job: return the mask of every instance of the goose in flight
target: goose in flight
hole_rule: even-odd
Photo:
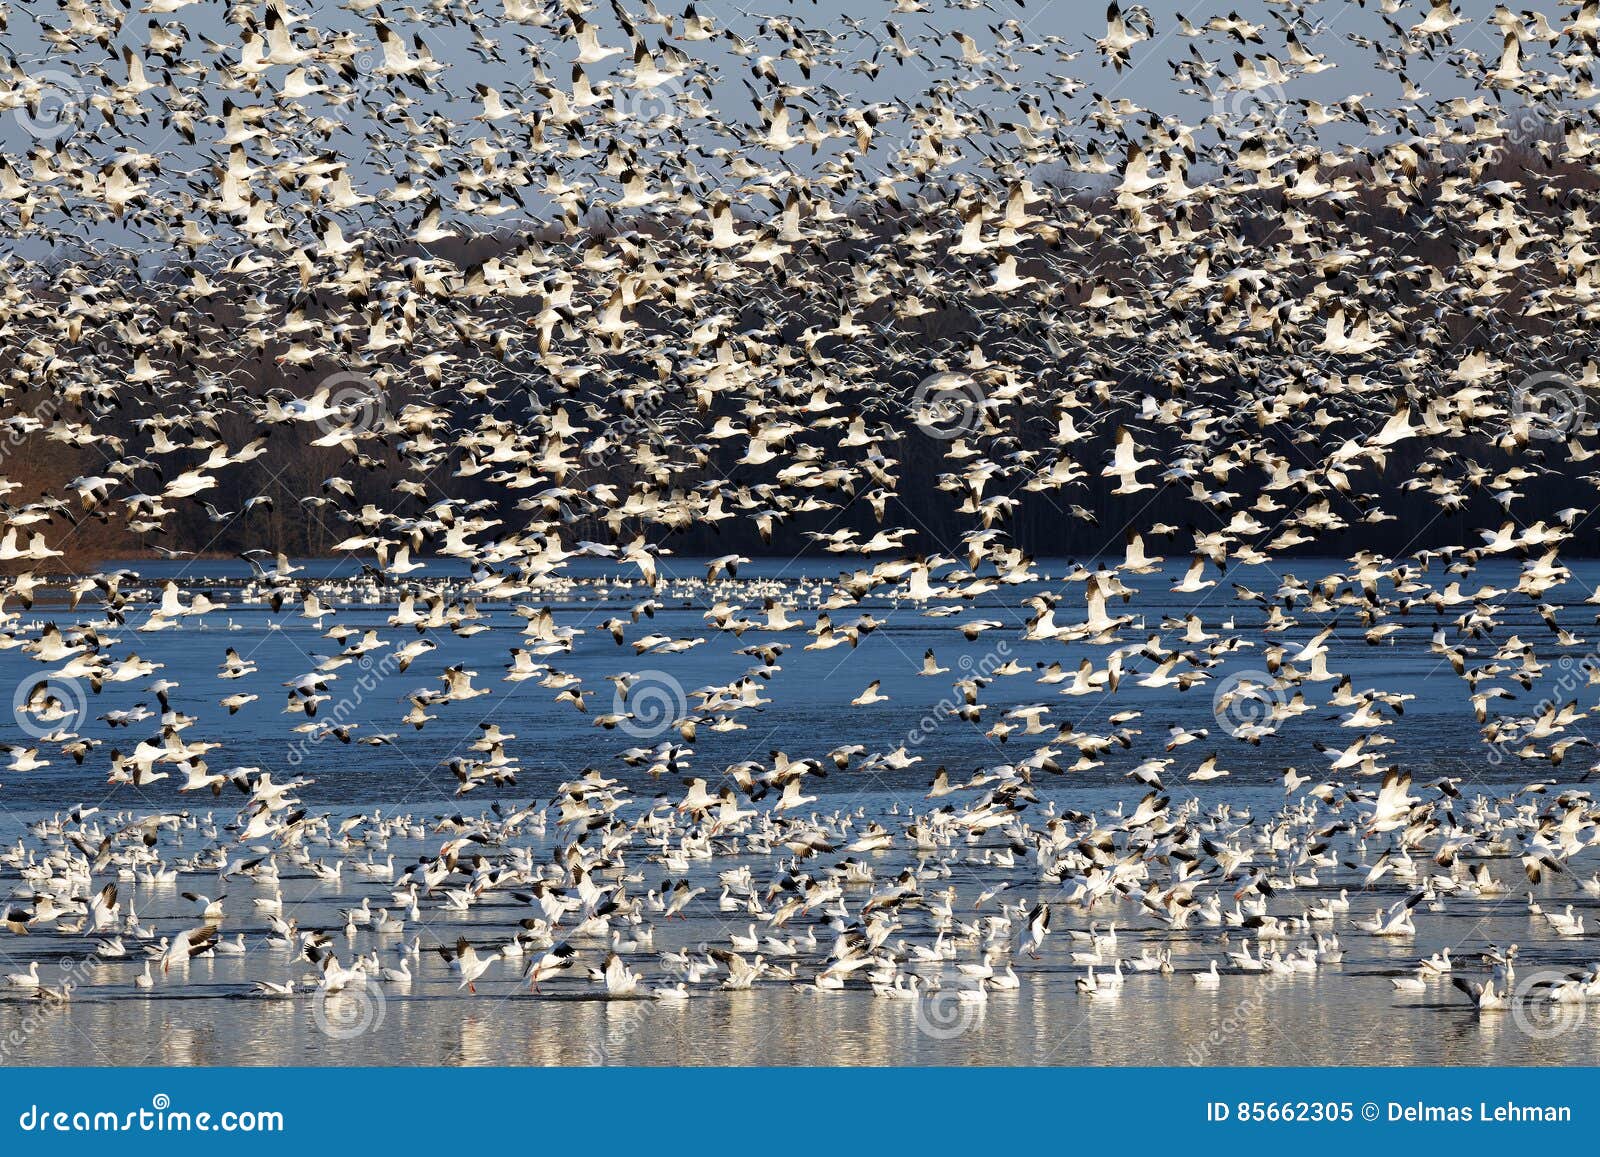
[[[459,987],[467,988],[471,994],[476,994],[475,982],[485,974],[501,956],[500,951],[480,955],[475,947],[464,937],[459,937],[453,949],[442,947],[438,950],[460,978]]]

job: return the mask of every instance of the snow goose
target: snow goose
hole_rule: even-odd
[[[1488,980],[1481,982],[1458,977],[1452,977],[1452,984],[1471,998],[1479,1012],[1505,1010],[1509,1005],[1508,987],[1500,977],[1493,976]]]
[[[1427,990],[1427,979],[1438,975],[1420,967],[1415,975],[1391,978],[1391,984],[1397,992],[1409,994],[1421,993]]]
[[[454,949],[440,948],[441,955],[452,964],[454,970],[461,979],[458,988],[464,987],[475,995],[475,982],[485,974],[500,957],[500,953],[495,951],[481,956],[472,944],[464,937],[459,937]]]
[[[640,976],[629,968],[617,953],[612,952],[607,955],[603,969],[592,970],[590,978],[603,984],[608,997],[618,998],[634,996],[640,984]]]

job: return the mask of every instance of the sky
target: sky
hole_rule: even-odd
[[[1027,42],[1056,38],[1044,55],[1015,54],[1016,70],[1002,73],[1011,84],[1052,92],[1064,116],[1081,116],[1103,98],[1122,101],[1197,125],[1212,113],[1229,117],[1282,99],[1333,102],[1358,93],[1372,109],[1398,100],[1402,83],[1349,37],[1391,38],[1376,7],[1340,0],[1311,4],[1303,12],[1300,40],[1334,67],[1265,89],[1259,97],[1236,92],[1209,99],[1176,76],[1168,61],[1186,58],[1195,46],[1232,73],[1234,52],[1288,58],[1276,15],[1290,11],[1282,4],[1235,0],[1225,10],[1266,26],[1263,45],[1239,45],[1224,34],[1193,41],[1180,34],[1178,14],[1201,24],[1213,12],[1163,0],[1145,5],[1157,29],[1153,39],[1134,48],[1131,66],[1119,72],[1102,59],[1092,41],[1106,32],[1104,8],[1077,0],[986,0],[981,8],[954,8],[933,0],[933,12],[901,12],[884,0],[779,4],[764,0],[697,0],[696,11],[759,45],[756,57],[735,56],[725,40],[671,43],[703,65],[717,117],[756,124],[759,114],[748,75],[762,56],[776,57],[784,42],[759,30],[771,15],[846,38],[845,62],[869,59],[892,23],[913,42],[920,32],[963,30],[985,54],[996,56],[994,27],[1011,20]],[[116,53],[125,43],[143,49],[153,17],[141,8],[129,13],[108,54],[92,41],[74,56],[49,46],[42,28],[65,26],[63,11],[54,3],[12,4],[5,47],[67,113],[32,117],[20,109],[0,117],[0,149],[20,169],[29,149],[64,139],[103,163],[125,147],[162,156],[166,179],[177,183],[226,158],[219,125],[200,124],[193,146],[162,124],[154,96],[144,97],[149,123],[109,128],[101,145],[71,126],[97,122],[89,102],[105,88],[95,69],[120,83],[127,71]],[[435,57],[450,66],[442,77],[450,93],[419,97],[409,114],[418,120],[434,110],[449,122],[455,140],[494,132],[475,118],[483,109],[472,86],[487,82],[522,109],[543,106],[534,81],[569,87],[576,43],[555,31],[484,20],[483,31],[498,41],[505,62],[485,61],[471,51],[471,36],[464,25],[419,26],[402,6],[386,4],[365,14],[319,0],[292,9],[325,34],[351,30],[371,47],[355,61],[364,75],[356,87],[379,107],[392,99],[372,70],[381,60],[369,20],[385,19],[408,39],[418,29]],[[787,82],[801,86],[829,86],[857,102],[928,103],[930,85],[945,85],[944,98],[984,110],[998,122],[1019,119],[1019,93],[988,85],[951,93],[950,83],[975,72],[946,60],[900,62],[880,51],[876,76],[843,67],[820,67],[808,80],[791,60],[773,59],[770,66]],[[345,126],[328,141],[251,142],[252,154],[272,148],[287,156],[300,149],[328,152],[350,162],[356,182],[388,183],[374,168],[373,138],[397,136],[359,103],[321,105],[313,96],[301,103]],[[183,59],[206,55],[205,41],[237,46],[239,29],[223,20],[223,4],[201,0],[158,19],[190,33]],[[1429,94],[1420,105],[1472,92],[1446,52],[1408,61],[1408,78]],[[1472,23],[1454,31],[1455,44],[1496,60],[1502,36],[1485,21],[1496,6],[1486,0],[1465,0],[1457,9]],[[599,4],[586,14],[605,46],[625,48],[629,40],[610,4]],[[629,116],[647,119],[673,110],[673,88],[622,105]],[[618,70],[632,64],[625,52],[586,69],[592,83],[628,84]],[[1352,123],[1324,127],[1316,137],[1324,146],[1364,144],[1362,126]],[[225,98],[247,105],[263,98],[210,85],[196,94],[216,114]],[[624,5],[651,46],[664,37],[665,29],[645,22],[642,5]],[[1412,0],[1391,16],[1403,28],[1423,18],[1426,6]],[[887,124],[881,134],[883,148],[904,144],[904,129]],[[1569,19],[1573,6],[1541,6],[1554,27]],[[955,56],[959,50],[949,39],[922,48],[928,56]],[[797,166],[827,161],[826,151],[814,160],[794,150],[784,160]],[[537,221],[550,207],[533,196],[525,216]],[[661,0],[660,11],[679,18],[682,1]],[[266,73],[267,83],[277,85],[288,70],[277,66]],[[481,11],[498,15],[501,0],[487,0]],[[536,46],[537,62],[525,51],[525,40]],[[146,68],[159,81],[158,60]],[[1078,54],[1064,64],[1057,53]]]

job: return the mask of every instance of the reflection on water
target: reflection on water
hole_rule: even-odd
[[[1600,1060],[1600,1026],[1593,1018],[1549,1041],[1530,1037],[1506,1013],[1477,1016],[1447,984],[1428,997],[1400,1002],[1389,997],[1387,979],[1370,977],[1225,978],[1218,990],[1197,991],[1187,977],[1133,977],[1115,1001],[1088,1001],[1073,990],[1070,976],[1028,975],[1019,991],[994,993],[959,1035],[938,1040],[919,1029],[913,1003],[878,999],[865,990],[822,994],[770,987],[748,992],[709,992],[682,1003],[490,996],[425,999],[390,996],[382,1023],[359,1039],[330,1040],[314,1023],[309,1001],[221,998],[130,1000],[83,999],[45,1013],[15,999],[0,1005],[0,1028],[8,1037],[32,1012],[37,1028],[8,1056],[8,1064],[147,1064],[175,1066],[246,1064],[373,1065],[955,1065],[1374,1064],[1378,1065],[1593,1064]]]
[[[0,989],[0,1043],[10,1064],[594,1065],[1175,1064],[1594,1064],[1600,1061],[1600,1005],[1555,1036],[1532,1033],[1511,1013],[1477,1015],[1445,980],[1418,996],[1395,996],[1389,977],[1411,972],[1418,958],[1450,945],[1464,974],[1482,975],[1474,954],[1489,944],[1520,944],[1520,973],[1582,968],[1594,955],[1586,941],[1555,938],[1544,918],[1529,916],[1525,894],[1450,901],[1443,912],[1417,908],[1415,938],[1383,939],[1362,934],[1348,923],[1405,893],[1387,879],[1369,894],[1353,889],[1359,873],[1341,867],[1316,885],[1275,896],[1271,910],[1289,916],[1344,887],[1352,888],[1352,912],[1337,925],[1345,959],[1313,973],[1280,977],[1226,973],[1215,990],[1198,988],[1190,977],[1236,944],[1237,930],[1196,927],[1180,934],[1158,927],[1132,904],[1103,902],[1089,912],[1060,904],[1040,961],[1016,957],[1021,989],[992,992],[983,1006],[880,999],[857,977],[845,991],[825,992],[767,979],[745,993],[698,986],[686,1002],[603,999],[584,973],[604,958],[604,941],[579,941],[578,965],[532,993],[519,981],[520,963],[500,961],[469,995],[434,949],[465,933],[479,944],[505,943],[526,909],[512,902],[485,902],[464,913],[428,910],[426,924],[401,936],[362,929],[348,940],[340,912],[369,896],[375,906],[388,900],[386,886],[360,879],[331,884],[303,874],[283,876],[285,903],[305,928],[329,931],[341,960],[374,951],[388,964],[415,934],[424,945],[409,985],[384,984],[323,998],[304,991],[284,1000],[253,995],[256,979],[306,981],[312,969],[265,941],[266,926],[249,916],[231,917],[224,931],[246,933],[247,955],[199,958],[161,978],[151,994],[133,987],[142,966],[140,945],[130,940],[130,958],[77,964],[60,937],[6,937],[4,970],[14,972],[36,958],[48,984],[68,965],[82,984],[70,1004],[55,1007]],[[1086,927],[1117,921],[1117,959],[1171,947],[1175,974],[1131,974],[1115,999],[1088,999],[1075,990],[1069,929]],[[686,921],[657,922],[654,948],[625,954],[650,987],[665,982],[659,952],[727,941],[748,919],[706,902]],[[179,891],[215,881],[188,875],[176,884],[125,887],[144,923],[167,932],[189,923]],[[1594,871],[1600,856],[1586,850],[1567,873],[1534,889],[1548,909],[1572,901],[1594,923],[1595,900],[1579,895],[1574,881]],[[982,848],[968,848],[962,903],[1008,874],[983,862]],[[1225,797],[1264,811],[1283,798],[1273,789],[1209,788],[1200,793],[1206,803]],[[925,914],[907,911],[894,938],[927,945],[934,939]],[[1099,789],[1070,792],[1080,806],[1105,808],[1124,794]],[[230,908],[245,911],[256,884],[238,877],[229,882]],[[857,796],[857,805],[885,818],[896,797],[882,793]],[[803,980],[815,974],[817,949],[798,956]],[[424,848],[396,839],[391,846],[401,862]],[[1520,875],[1514,859],[1491,862],[1502,879]],[[723,860],[695,868],[700,883],[712,883]],[[879,855],[880,877],[893,869],[895,857]],[[83,952],[92,942],[70,936],[70,951]],[[1278,946],[1286,953],[1310,938],[1298,936]]]

